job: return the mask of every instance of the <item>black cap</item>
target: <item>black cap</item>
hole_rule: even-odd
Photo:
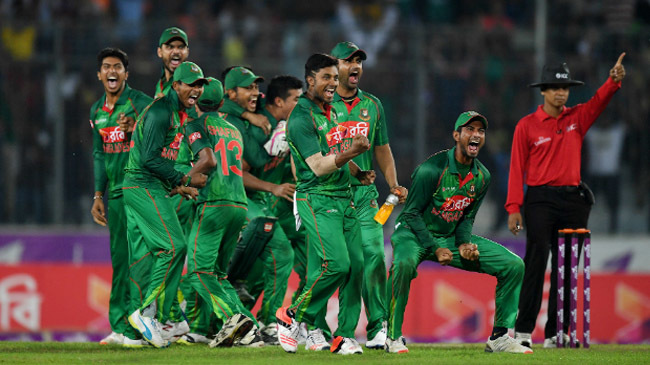
[[[585,84],[581,81],[571,79],[570,71],[566,63],[562,63],[560,64],[553,64],[544,66],[542,72],[541,82],[530,84],[529,87],[538,87],[558,85],[573,86],[577,86]]]

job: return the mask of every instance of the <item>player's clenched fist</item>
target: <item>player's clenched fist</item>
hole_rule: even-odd
[[[460,254],[462,258],[467,260],[474,261],[478,259],[480,254],[476,244],[468,243],[464,243],[460,245],[459,245],[458,249]]]
[[[439,263],[444,266],[449,265],[447,264],[451,263],[453,257],[453,253],[449,249],[445,248],[440,248],[436,249],[435,254],[437,258]]]
[[[355,156],[367,151],[370,149],[370,145],[369,141],[367,137],[361,134],[358,134],[354,136],[352,140],[352,144],[349,150],[355,154]]]

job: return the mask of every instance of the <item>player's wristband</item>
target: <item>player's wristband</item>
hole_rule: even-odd
[[[188,174],[185,175],[185,176],[187,179],[184,185],[184,186],[189,187],[191,182],[191,176]]]
[[[92,198],[94,199],[92,200],[103,199],[103,196],[101,195],[96,195]]]

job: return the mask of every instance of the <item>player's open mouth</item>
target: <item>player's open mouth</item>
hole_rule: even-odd
[[[477,153],[479,149],[480,142],[478,141],[470,141],[468,145],[468,151],[470,152]]]
[[[196,102],[198,98],[198,95],[190,95],[188,99],[188,104],[190,105],[194,105]]]
[[[257,104],[257,99],[252,99],[250,100],[249,100],[248,104],[251,109],[255,109]]]
[[[354,84],[358,83],[359,79],[359,73],[358,71],[354,71],[350,73],[349,78],[349,82]]]
[[[172,58],[170,61],[170,66],[174,68],[178,67],[181,63],[180,58]]]
[[[111,76],[107,78],[107,83],[109,88],[116,88],[118,85],[117,77]]]
[[[330,99],[334,97],[335,89],[336,88],[327,88],[324,90],[324,94],[325,98],[330,98]]]

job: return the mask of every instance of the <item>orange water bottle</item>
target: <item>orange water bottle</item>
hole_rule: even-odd
[[[398,204],[399,200],[398,196],[394,194],[389,194],[385,202],[379,210],[374,217],[374,220],[383,225],[384,225],[396,205]]]

